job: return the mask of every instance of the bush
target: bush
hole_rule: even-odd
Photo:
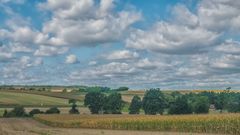
[[[43,114],[45,112],[43,112],[38,109],[34,109],[30,111],[29,114],[31,117],[35,115],[36,114]]]
[[[76,109],[77,105],[76,104],[72,104],[72,107],[69,111],[70,114],[79,114],[80,113],[78,109]]]
[[[119,87],[119,88],[115,90],[117,91],[128,91],[130,89],[127,87]]]
[[[15,107],[13,110],[12,110],[9,112],[6,111],[8,110],[5,110],[4,115],[4,117],[27,117],[28,116],[26,112],[25,111],[24,107],[20,106]]]
[[[69,104],[72,104],[72,106],[70,110],[69,111],[70,114],[79,114],[79,110],[77,108],[76,102],[78,102],[74,99],[69,99]]]
[[[6,109],[5,108],[3,115],[3,117],[7,117],[7,115],[8,113]]]
[[[60,110],[56,107],[53,107],[51,108],[47,110],[46,110],[45,114],[60,114]]]

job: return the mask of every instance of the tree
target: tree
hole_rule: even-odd
[[[209,111],[209,101],[207,97],[205,96],[199,96],[201,97],[197,97],[196,102],[194,104],[194,112],[198,114],[208,113]]]
[[[72,104],[72,106],[70,110],[69,111],[70,114],[79,114],[79,110],[77,108],[77,104],[76,103],[78,102],[74,99],[69,99],[69,104]]]
[[[60,114],[60,110],[56,107],[51,107],[50,109],[46,110],[46,112],[44,113],[49,114]]]
[[[163,114],[164,109],[165,105],[164,95],[163,94],[160,90],[161,89],[151,89],[147,91],[146,91],[142,102],[143,104],[143,109],[145,113],[145,114],[156,115],[158,113]]]
[[[132,100],[129,108],[129,114],[139,114],[140,112],[140,110],[142,106],[141,98],[139,96],[135,95]]]
[[[5,117],[27,117],[28,116],[26,112],[25,111],[24,107],[20,106],[15,106],[17,107],[13,107],[15,108],[9,112],[6,111],[4,112],[5,114],[4,113]]]
[[[235,97],[233,96],[232,95],[233,99],[229,101],[227,108],[229,112],[236,113],[240,112],[240,94],[236,95],[235,93],[236,96]]]
[[[5,108],[3,115],[3,117],[7,117],[8,112]]]
[[[119,87],[119,88],[115,90],[117,91],[128,91],[130,89],[127,87]]]
[[[99,114],[103,109],[104,102],[105,98],[105,95],[102,93],[98,91],[93,91],[89,92],[85,95],[84,104],[86,106],[89,108],[92,114]]]
[[[123,101],[120,93],[119,93],[113,92],[115,93],[111,93],[108,97],[105,98],[105,102],[103,107],[105,115],[106,114],[121,114],[121,111],[123,107]]]
[[[31,117],[35,115],[36,114],[42,114],[43,112],[38,109],[34,109],[30,111],[29,114]]]
[[[189,103],[188,102],[187,98],[185,96],[182,96],[178,97],[174,103],[170,105],[169,112],[167,113],[172,114],[190,114],[192,113],[192,109]]]

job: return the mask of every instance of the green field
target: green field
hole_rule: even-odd
[[[21,93],[3,92],[1,90],[0,95],[0,107],[12,107],[17,105],[28,106],[40,107],[57,106],[69,106],[68,101],[67,99],[58,98],[46,96],[41,95],[29,94],[25,93]]]

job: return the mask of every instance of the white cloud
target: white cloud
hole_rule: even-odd
[[[174,6],[172,13],[174,18],[173,23],[175,23],[188,26],[192,27],[196,27],[199,23],[198,17],[194,14],[189,11],[186,7],[187,6],[181,5],[176,5],[178,6]]]
[[[12,59],[13,59],[13,53],[9,50],[10,49],[5,46],[5,45],[1,45],[0,48],[0,62],[6,62]]]
[[[73,64],[78,62],[78,59],[76,55],[70,54],[72,55],[68,55],[66,58],[65,63],[69,64]]]
[[[131,34],[130,38],[127,39],[126,46],[129,47],[144,50],[146,49],[151,51],[169,54],[193,54],[202,52],[206,50],[206,49],[214,44],[219,36],[219,34],[212,32],[200,27],[192,28],[183,25],[179,25],[171,24],[164,22],[157,22],[152,29],[148,30],[149,31],[138,30],[132,33]]]
[[[88,64],[88,65],[93,66],[97,64],[97,62],[95,61],[90,61]]]
[[[240,42],[236,41],[231,40],[233,39],[228,39],[230,40],[227,40],[223,43],[215,48],[215,50],[221,53],[232,54],[236,55],[240,55]]]
[[[107,80],[115,78],[128,77],[128,76],[136,73],[137,72],[135,68],[126,63],[112,62],[107,64],[106,64],[91,68],[79,71],[74,72],[68,77],[72,80]]]
[[[39,49],[37,49],[34,53],[35,56],[51,56],[58,55],[66,53],[69,49],[66,47],[60,47],[46,46],[40,46]]]
[[[131,24],[135,23],[137,21],[141,18],[141,14],[133,11],[125,11],[115,12],[111,10],[113,6],[113,2],[110,0],[101,0],[99,5],[93,0],[88,0],[80,1],[78,0],[64,1],[49,0],[45,3],[40,4],[40,7],[46,9],[50,10],[53,14],[52,18],[44,24],[43,28],[43,32],[46,34],[51,33],[52,37],[48,39],[53,42],[54,45],[76,45],[83,46],[92,45],[94,46],[99,44],[112,42],[117,41],[122,38],[127,31]]]
[[[139,54],[136,52],[132,52],[128,50],[122,50],[118,51],[114,51],[108,55],[105,56],[106,59],[111,60],[124,60],[131,59],[135,59],[139,57]]]
[[[231,31],[238,32],[240,29],[240,13],[239,15],[240,10],[239,5],[240,7],[240,2],[235,0],[205,0],[201,1],[198,7],[198,14],[200,22],[200,25],[209,29],[218,31],[225,32],[229,30]]]

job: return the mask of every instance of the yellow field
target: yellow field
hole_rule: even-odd
[[[202,133],[214,133],[225,134],[240,135],[240,114],[219,114],[217,115],[184,115],[164,116],[156,115],[158,116],[140,115],[39,115],[35,116],[35,119],[40,121],[51,126],[57,127],[72,128],[84,128],[103,129],[107,129],[130,130],[135,130],[158,131],[164,131],[179,132]]]

